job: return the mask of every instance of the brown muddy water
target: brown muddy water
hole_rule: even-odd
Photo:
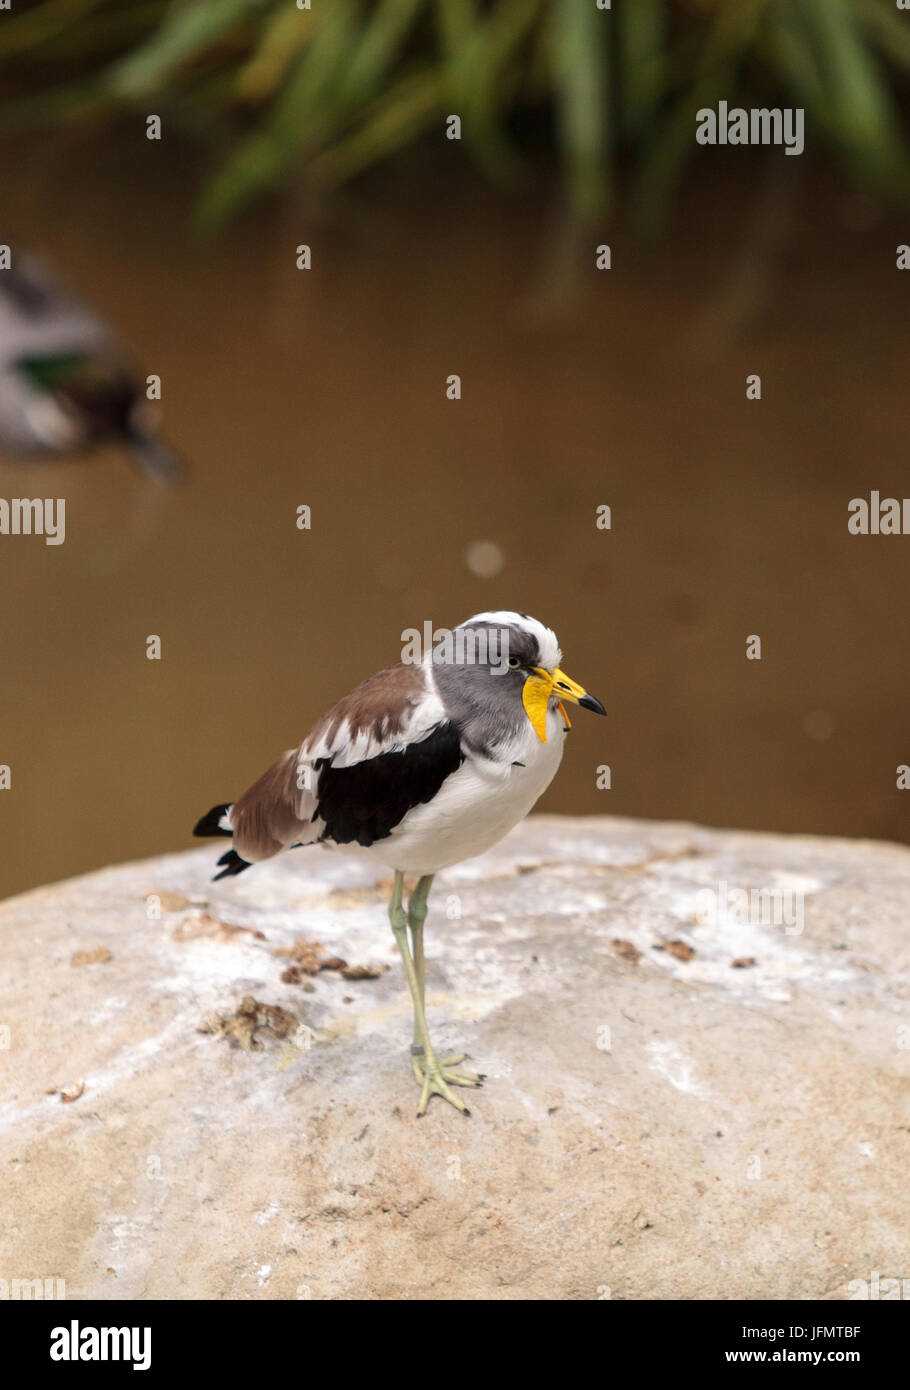
[[[665,242],[646,250],[627,230],[612,229],[613,271],[597,274],[587,239],[578,249],[578,274],[548,186],[512,204],[468,182],[440,189],[416,160],[373,179],[326,211],[299,198],[254,214],[215,243],[195,241],[185,226],[190,175],[121,150],[31,142],[4,151],[3,231],[49,256],[121,329],[146,370],[162,375],[166,432],[193,470],[187,486],[168,494],[146,483],[114,450],[67,464],[0,464],[0,495],[66,497],[67,538],[58,548],[31,537],[0,537],[0,762],[12,768],[12,789],[0,792],[0,895],[115,861],[186,847],[197,815],[239,792],[349,686],[399,655],[402,628],[453,624],[480,608],[519,607],[557,628],[568,669],[607,705],[606,720],[578,711],[563,767],[541,809],[907,840],[910,794],[896,790],[896,766],[910,760],[907,675],[909,537],[849,536],[846,505],[855,496],[908,494],[908,277],[895,271],[895,247],[908,233],[832,185],[800,189],[778,236],[753,218],[755,191],[734,169],[686,199]],[[494,542],[505,562],[494,578],[472,574],[466,556],[475,541]],[[295,246],[312,244],[314,269],[296,270]],[[763,400],[746,401],[745,377],[761,373]],[[748,222],[757,261],[734,254]],[[464,399],[446,400],[445,378],[460,373]],[[762,661],[746,661],[748,635],[761,635]],[[612,506],[613,530],[596,528],[598,505]],[[596,789],[598,765],[612,768],[612,791]],[[148,635],[161,636],[162,660],[146,659]],[[312,508],[312,530],[295,527],[300,505]]]

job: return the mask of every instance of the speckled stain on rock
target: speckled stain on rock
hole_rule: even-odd
[[[542,817],[528,821],[491,853],[439,877],[428,921],[430,1023],[441,1048],[467,1051],[489,1078],[468,1121],[437,1100],[420,1122],[407,1057],[411,1009],[375,876],[360,862],[312,851],[211,886],[211,848],[111,869],[14,899],[0,907],[5,981],[0,1023],[10,1028],[0,1103],[0,1278],[64,1277],[69,1297],[354,1298],[760,1298],[838,1296],[852,1279],[910,1275],[910,930],[910,851],[893,845],[726,832],[622,820]],[[699,891],[722,882],[747,888],[795,888],[805,896],[805,930],[789,935],[782,926],[694,920]],[[249,1052],[199,1028],[208,1016],[233,1014],[245,996],[292,1011],[304,1027],[295,1039],[261,1034],[263,1049]],[[272,953],[303,935],[351,962],[391,965],[375,979],[349,980],[321,971],[311,993],[280,979],[288,959]],[[174,929],[201,911],[262,933],[192,934]],[[113,959],[73,969],[73,952],[107,947]],[[70,1105],[45,1092],[82,1078],[86,1090]],[[162,897],[161,917],[148,916],[148,895]]]

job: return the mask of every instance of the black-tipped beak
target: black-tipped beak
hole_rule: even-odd
[[[599,701],[588,693],[585,688],[566,675],[562,670],[558,669],[550,673],[535,667],[536,673],[547,686],[547,694],[561,701],[567,701],[605,715],[606,711]],[[527,690],[529,682],[525,688]]]

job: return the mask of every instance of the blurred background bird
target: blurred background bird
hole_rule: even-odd
[[[154,414],[138,377],[110,329],[96,313],[73,294],[41,260],[13,246],[9,266],[0,270],[0,452],[9,456],[62,455],[79,452],[112,440],[124,444],[143,471],[158,482],[172,484],[178,480],[182,469],[173,453],[155,434]]]

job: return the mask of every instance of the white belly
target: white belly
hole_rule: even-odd
[[[430,874],[484,852],[497,842],[529,812],[556,774],[562,757],[565,734],[562,716],[553,708],[547,716],[547,742],[543,744],[529,724],[501,764],[470,758],[447,779],[431,802],[412,809],[387,838],[359,851],[393,869],[413,874]],[[525,766],[512,766],[516,760]],[[356,852],[357,846],[344,846]]]

